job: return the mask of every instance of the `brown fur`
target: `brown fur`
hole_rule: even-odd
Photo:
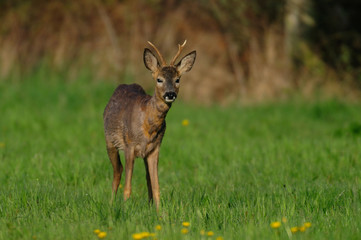
[[[125,172],[126,176],[124,190],[124,200],[128,199],[131,193],[131,181],[135,157],[143,158],[145,163],[149,200],[154,199],[158,210],[159,202],[158,163],[160,146],[165,132],[166,126],[165,118],[179,90],[179,79],[183,73],[188,72],[192,67],[197,53],[194,51],[185,56],[176,66],[160,66],[157,59],[149,49],[145,49],[144,54],[144,62],[146,66],[152,73],[154,79],[158,79],[154,95],[152,96],[147,95],[141,86],[137,84],[125,85],[126,84],[119,85],[108,102],[103,115],[104,122],[105,136],[108,155],[113,166],[112,202],[118,189],[123,169],[118,150],[123,150],[125,157]]]

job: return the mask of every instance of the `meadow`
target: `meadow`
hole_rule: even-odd
[[[105,239],[132,239],[132,234],[142,232],[153,232],[158,240],[189,239],[275,239],[361,239],[361,104],[331,100],[315,101],[297,100],[288,102],[226,107],[213,106],[207,107],[176,101],[167,117],[167,130],[162,144],[159,167],[159,174],[161,193],[161,207],[158,215],[153,205],[148,205],[144,164],[141,159],[136,159],[132,185],[132,195],[129,201],[123,202],[121,188],[114,204],[109,204],[111,194],[112,168],[106,153],[102,122],[103,110],[117,83],[88,82],[86,75],[76,81],[64,82],[60,76],[50,76],[42,71],[19,81],[0,81],[0,239],[99,239],[93,232],[96,228],[107,233]],[[303,226],[304,222],[311,222],[311,227],[292,233],[290,228]],[[280,227],[272,228],[270,224],[277,221],[281,223]],[[189,222],[190,226],[182,227],[182,222]],[[214,236],[206,236],[209,231],[213,232]],[[184,227],[189,233],[182,232]],[[162,229],[156,230],[158,224]]]

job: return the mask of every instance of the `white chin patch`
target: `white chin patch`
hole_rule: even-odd
[[[165,102],[169,103],[174,102],[176,98],[171,99],[167,96],[166,98],[165,96]]]

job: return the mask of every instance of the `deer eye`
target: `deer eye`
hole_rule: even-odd
[[[163,83],[163,80],[159,78],[157,78],[157,82],[159,83]]]
[[[177,82],[177,85],[180,81],[180,79],[178,77],[175,81],[176,84]]]

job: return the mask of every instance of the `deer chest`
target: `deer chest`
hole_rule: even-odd
[[[140,141],[136,144],[135,149],[135,156],[138,157],[144,158],[148,156],[155,148],[160,147],[165,131],[165,124],[157,131],[146,132],[142,137],[142,141]]]

